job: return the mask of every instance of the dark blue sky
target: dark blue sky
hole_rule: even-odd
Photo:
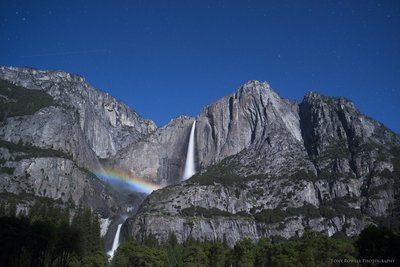
[[[144,117],[153,119],[160,127],[179,114],[197,115],[204,106],[234,91],[249,79],[267,80],[282,97],[301,100],[306,91],[317,91],[323,94],[351,98],[362,112],[380,121],[399,134],[400,126],[400,1],[320,1],[143,1],[36,1],[0,0],[0,65],[36,67],[42,69],[58,69],[83,75],[94,87],[106,91],[126,103]]]

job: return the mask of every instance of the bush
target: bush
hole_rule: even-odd
[[[317,180],[317,178],[314,173],[306,171],[307,170],[300,170],[290,176],[291,180],[295,180],[296,181],[300,180],[313,181]]]
[[[306,204],[297,208],[288,208],[284,210],[280,207],[273,209],[265,209],[255,214],[254,213],[254,217],[257,221],[269,224],[274,223],[278,223],[284,221],[286,217],[299,216],[303,216],[308,219],[317,218],[321,216],[318,208],[310,204]]]
[[[7,148],[11,153],[20,152],[24,154],[25,155],[20,155],[16,157],[16,161],[18,161],[26,158],[39,157],[57,157],[64,158],[72,160],[71,156],[62,151],[52,149],[48,148],[42,148],[28,144],[23,144],[20,140],[17,144],[3,140],[0,140],[0,147]]]
[[[116,267],[135,266],[166,266],[165,264],[167,256],[161,249],[155,247],[151,247],[143,246],[136,242],[132,240],[126,242],[119,247],[115,256],[112,261],[112,266]]]
[[[11,175],[14,173],[15,168],[11,167],[1,167],[0,169],[0,173],[5,173]]]
[[[0,79],[0,122],[5,121],[7,117],[21,116],[34,114],[37,111],[45,107],[51,106],[55,106],[56,104],[52,97],[48,94],[43,91],[37,90],[32,90],[19,86],[17,86],[7,81]]]
[[[349,197],[343,197],[341,198],[334,198],[333,200],[322,203],[320,207],[321,215],[324,211],[327,219],[332,218],[338,216],[344,216],[348,218],[355,217],[359,219],[362,218],[362,214],[360,210],[358,209],[353,208],[349,207],[348,203],[353,201],[355,200]]]
[[[400,247],[400,236],[387,229],[383,228],[378,228],[375,226],[369,226],[362,231],[359,236],[356,242],[356,245],[359,251],[359,259],[392,259],[399,263],[400,259],[398,252],[398,248]]]
[[[182,215],[187,216],[193,217],[194,216],[199,216],[207,218],[212,218],[216,216],[230,217],[234,215],[233,214],[229,212],[221,210],[217,208],[215,208],[207,209],[202,207],[196,206],[190,206],[192,207],[182,209],[181,212]]]
[[[207,168],[206,172],[196,174],[188,180],[189,183],[201,185],[209,185],[220,184],[226,186],[234,186],[238,187],[242,189],[247,189],[248,187],[246,183],[247,181],[262,180],[268,178],[272,179],[274,178],[264,175],[254,175],[244,176],[236,174],[237,165],[234,160],[233,156],[226,158],[220,162]]]
[[[217,164],[211,166],[207,168],[206,172],[194,175],[189,181],[192,183],[197,183],[200,185],[214,185],[214,183],[218,183],[224,185],[232,185],[243,182],[243,177],[239,176],[233,172],[234,167],[232,164],[228,163],[228,159],[224,159],[224,160]]]

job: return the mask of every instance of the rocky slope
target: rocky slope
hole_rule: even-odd
[[[283,99],[265,82],[249,81],[236,92],[204,108],[196,118],[180,116],[158,130],[152,121],[142,119],[136,113],[107,94],[96,90],[86,83],[82,77],[59,71],[42,71],[26,68],[0,67],[0,201],[9,200],[9,194],[22,198],[26,195],[53,199],[72,206],[85,205],[108,218],[123,211],[134,210],[144,196],[114,190],[92,174],[104,166],[117,169],[168,187],[154,192],[144,201],[137,215],[126,221],[123,232],[139,238],[152,234],[164,241],[174,232],[180,242],[192,237],[196,239],[226,240],[230,245],[247,236],[255,240],[263,236],[278,236],[289,237],[301,234],[309,228],[332,235],[338,233],[355,235],[368,223],[383,223],[392,226],[399,222],[400,137],[379,123],[359,113],[350,100],[322,96],[316,93],[308,93],[300,103]],[[196,119],[195,139],[197,175],[186,181],[181,180],[191,126]],[[102,224],[115,227],[117,223],[105,218]],[[20,209],[26,206],[21,199]]]
[[[204,108],[196,119],[196,168],[200,170],[220,161],[225,158],[236,154],[245,149],[252,153],[254,158],[259,158],[263,161],[268,160],[270,164],[256,166],[260,168],[281,169],[285,160],[292,156],[290,167],[296,169],[305,164],[312,166],[311,162],[303,160],[308,155],[304,146],[300,127],[299,110],[298,104],[280,98],[270,87],[267,83],[261,83],[257,81],[250,81],[233,94],[222,99]],[[114,161],[114,165],[118,165],[134,175],[144,177],[162,184],[169,184],[179,182],[181,178],[191,126],[195,118],[183,117],[178,117],[146,138],[122,151]],[[272,146],[276,141],[292,148],[289,150],[281,150],[282,146]],[[249,172],[258,172],[255,168]]]
[[[180,181],[183,170],[190,131],[191,126],[194,119],[186,116],[181,116],[172,120],[166,125],[158,129],[140,141],[136,142],[120,152],[117,157],[113,160],[111,164],[113,168],[123,169],[134,176],[138,176],[158,184],[165,185],[176,183]]]
[[[82,77],[59,71],[43,71],[27,68],[0,67],[0,171],[0,187],[6,203],[10,193],[17,197],[22,207],[26,200],[24,196],[49,198],[73,207],[86,206],[106,217],[118,214],[125,210],[135,208],[144,196],[129,197],[130,193],[117,191],[97,178],[92,172],[101,170],[102,166],[99,160],[113,156],[124,147],[139,140],[157,128],[152,121],[142,119],[125,105],[110,96],[91,87]]]
[[[106,93],[96,90],[87,83],[83,77],[71,74],[61,71],[43,71],[34,69],[26,68],[0,67],[0,79],[6,80],[29,89],[42,90],[52,96],[65,109],[70,109],[70,113],[76,112],[76,118],[88,144],[98,157],[103,158],[108,158],[116,155],[119,150],[153,132],[156,128],[155,124],[150,120],[144,120],[135,112],[125,105]]]
[[[166,240],[173,232],[181,243],[190,237],[201,240],[227,240],[231,246],[238,240],[247,237],[257,240],[262,236],[282,236],[286,238],[301,234],[308,228],[332,235],[338,233],[356,235],[369,223],[389,223],[398,220],[399,203],[400,137],[372,119],[360,114],[349,100],[322,96],[316,93],[308,93],[300,103],[283,100],[265,83],[250,81],[233,94],[205,108],[196,119],[198,126],[196,130],[197,167],[204,170],[189,180],[177,185],[167,187],[152,193],[142,205],[137,215],[126,222],[125,229],[130,235],[139,238],[152,234],[161,240]],[[182,138],[187,138],[188,132],[182,131]],[[191,128],[189,121],[186,127]]]

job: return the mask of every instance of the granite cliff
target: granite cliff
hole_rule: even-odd
[[[76,113],[76,119],[86,140],[87,144],[99,158],[108,158],[116,155],[119,150],[131,143],[135,142],[156,129],[154,122],[143,119],[135,112],[108,94],[95,89],[87,83],[83,77],[71,74],[61,71],[44,71],[27,68],[0,67],[0,76],[1,79],[10,81],[16,85],[35,90],[41,90],[53,97],[55,101],[59,103],[64,110],[70,109],[69,113]]]
[[[136,207],[140,202],[134,197],[136,203],[126,203],[130,193],[116,191],[95,176],[93,172],[103,169],[100,161],[114,156],[124,147],[139,140],[157,128],[152,121],[143,119],[135,112],[109,95],[93,88],[82,77],[59,71],[44,71],[28,68],[0,67],[1,90],[0,129],[0,160],[1,164],[0,185],[6,201],[8,197],[7,193],[18,195],[19,209],[23,209],[31,203],[25,195],[50,198],[75,207],[82,206],[88,207],[105,217],[111,216]],[[140,200],[144,196],[137,196]]]
[[[249,81],[236,92],[203,109],[197,118],[196,141],[198,175],[177,185],[172,185],[152,193],[142,204],[137,214],[125,223],[125,232],[137,238],[153,235],[160,240],[167,240],[173,232],[181,243],[189,238],[204,240],[226,240],[231,245],[245,237],[256,240],[263,236],[281,236],[287,238],[302,234],[307,228],[331,235],[343,233],[350,236],[358,234],[367,224],[376,223],[391,224],[399,219],[399,200],[400,140],[399,136],[372,119],[361,114],[348,99],[328,97],[311,92],[300,103],[281,99],[266,82]],[[188,130],[182,131],[180,140],[188,137]],[[186,118],[186,129],[190,128],[192,119]]]
[[[173,232],[180,243],[190,238],[202,240],[225,240],[231,245],[245,237],[256,240],[263,236],[281,236],[286,238],[302,234],[308,228],[331,235],[337,234],[356,235],[369,223],[398,227],[399,217],[400,137],[380,123],[360,113],[349,99],[323,96],[314,92],[308,93],[301,102],[282,99],[266,82],[249,81],[233,93],[204,108],[196,118],[184,116],[177,117],[159,129],[152,121],[143,119],[137,113],[107,94],[93,88],[82,77],[59,71],[43,71],[27,68],[0,67],[1,90],[0,95],[0,185],[3,201],[9,199],[10,194],[22,198],[26,195],[54,199],[66,205],[85,206],[95,210],[105,218],[128,211],[134,211],[142,201],[144,196],[117,191],[92,174],[104,167],[126,171],[131,175],[165,186],[149,195],[142,203],[137,214],[126,221],[123,228],[125,234],[138,238],[153,235],[160,240],[167,240]],[[191,126],[196,119],[195,142],[195,162],[198,173],[189,180],[181,181]],[[27,209],[30,203],[20,198],[19,210]]]
[[[290,154],[297,157],[298,161],[292,160],[292,167],[300,166],[304,163],[309,164],[312,163],[302,160],[307,157],[307,152],[304,147],[301,133],[298,104],[280,98],[270,87],[267,83],[261,83],[257,81],[250,81],[234,93],[204,108],[196,118],[181,116],[172,120],[165,126],[159,129],[140,141],[131,145],[121,152],[118,157],[114,160],[114,164],[127,170],[132,174],[165,184],[172,184],[180,181],[191,127],[194,119],[196,119],[196,161],[197,169],[201,170],[211,165],[219,162],[226,157],[234,155],[246,149],[256,157],[276,163],[257,167],[262,168],[282,168],[282,159]],[[279,142],[291,147],[290,151],[279,146],[271,146],[271,142]],[[257,172],[253,168],[250,172]]]

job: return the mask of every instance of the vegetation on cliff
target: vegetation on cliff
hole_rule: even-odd
[[[34,114],[37,111],[43,108],[48,106],[52,106],[57,105],[53,99],[50,95],[45,92],[38,90],[33,90],[27,89],[23,87],[14,85],[14,84],[4,80],[0,79],[0,122],[5,121],[9,117],[28,115]]]

